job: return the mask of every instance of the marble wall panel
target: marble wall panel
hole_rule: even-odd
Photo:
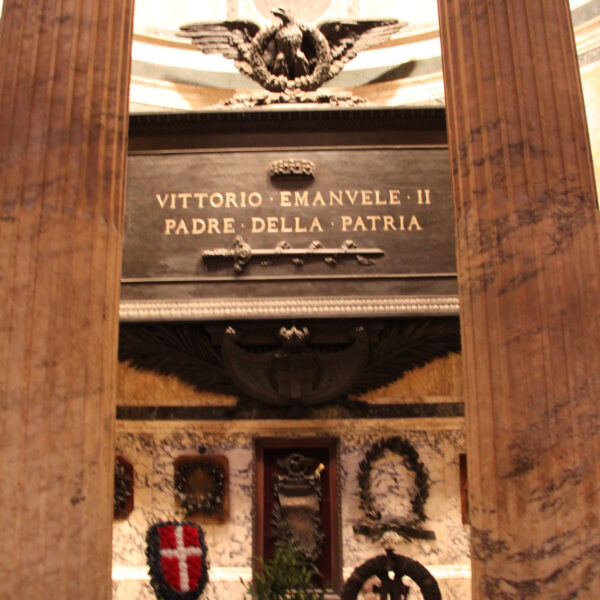
[[[407,422],[383,421],[377,427],[363,421],[299,422],[284,425],[274,421],[263,427],[260,422],[245,423],[169,422],[118,422],[116,451],[135,466],[135,508],[127,520],[114,522],[113,600],[153,600],[155,596],[148,582],[145,552],[145,531],[155,521],[185,518],[175,505],[173,491],[173,463],[178,456],[195,453],[203,445],[208,454],[223,454],[229,459],[230,518],[223,524],[203,524],[210,562],[210,582],[203,596],[207,600],[241,600],[244,591],[239,577],[247,579],[251,576],[254,484],[254,437],[282,435],[297,436],[329,435],[340,438],[339,474],[344,579],[363,562],[385,551],[383,543],[354,533],[353,526],[365,519],[359,504],[358,465],[372,444],[383,437],[400,434],[412,443],[429,473],[431,481],[429,498],[425,506],[427,520],[422,526],[436,533],[436,541],[406,541],[393,534],[388,540],[396,552],[407,555],[427,566],[438,579],[444,600],[469,599],[469,553],[467,528],[461,524],[458,455],[464,451],[464,434],[461,419],[450,419],[433,427],[419,419],[412,427],[407,427]],[[376,487],[378,506],[384,515],[406,512],[409,500],[406,488],[412,486],[411,474],[391,455],[378,462],[373,479]]]

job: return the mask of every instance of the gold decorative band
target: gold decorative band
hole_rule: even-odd
[[[368,297],[358,298],[352,297],[330,298],[321,297],[305,298],[280,298],[180,300],[121,300],[120,305],[120,320],[130,322],[140,321],[217,320],[238,318],[251,319],[294,318],[361,317],[375,317],[443,315],[457,315],[459,309],[458,296],[427,296],[423,297]]]

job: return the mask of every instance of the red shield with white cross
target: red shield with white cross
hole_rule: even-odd
[[[196,600],[201,594],[208,579],[206,557],[206,548],[202,530],[198,525],[188,522],[165,522],[156,524],[149,528],[146,537],[148,562],[150,570],[151,582],[158,598],[162,600]]]

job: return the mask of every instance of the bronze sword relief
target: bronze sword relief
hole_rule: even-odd
[[[321,259],[327,264],[334,266],[338,260],[349,257],[353,258],[362,265],[369,266],[374,264],[373,258],[384,256],[384,250],[377,248],[360,248],[351,240],[345,240],[338,248],[326,248],[318,241],[313,241],[308,248],[292,248],[288,242],[284,241],[279,242],[274,248],[267,248],[253,249],[240,235],[236,237],[232,248],[220,248],[202,251],[202,260],[208,263],[214,260],[229,260],[233,262],[233,268],[236,273],[242,273],[246,265],[254,258],[260,259],[261,266],[270,266],[276,259],[287,258],[298,267],[302,266],[309,259]]]

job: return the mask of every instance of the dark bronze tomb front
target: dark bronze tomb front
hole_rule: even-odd
[[[219,148],[213,135],[161,135],[148,140],[134,140],[129,154],[123,270],[122,318],[132,320],[357,316],[398,316],[408,314],[456,314],[457,306],[449,157],[441,134],[413,135],[420,113],[370,110],[355,116],[342,111],[311,111],[280,114],[266,112],[259,116],[265,131],[250,134],[241,115],[227,117],[239,125],[239,135],[224,134]],[[306,126],[307,132],[285,131],[292,119]],[[348,124],[345,133],[334,130],[339,120]],[[383,127],[395,132],[393,145],[389,134],[379,134]],[[373,131],[351,131],[371,123]],[[159,120],[150,120],[151,125],[159,129]],[[322,130],[306,135],[319,124]],[[248,113],[248,123],[259,118]]]

